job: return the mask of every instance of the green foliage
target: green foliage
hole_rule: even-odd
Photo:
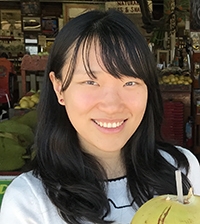
[[[9,171],[19,169],[23,166],[25,165],[27,157],[31,157],[27,154],[28,152],[27,148],[31,147],[34,141],[34,130],[36,126],[37,121],[36,116],[36,111],[31,111],[26,114],[22,116],[13,118],[13,119],[0,122],[0,170],[3,171]]]
[[[19,117],[16,117],[15,120],[20,123],[23,124],[27,125],[28,126],[33,130],[35,130],[37,122],[37,114],[36,110],[30,110],[29,112]]]
[[[13,134],[19,139],[19,141],[22,145],[22,146],[26,147],[28,146],[33,142],[34,136],[33,130],[28,126],[24,124],[17,122],[17,120],[7,120],[0,123],[0,132],[5,132]]]
[[[26,153],[26,148],[21,145],[20,143],[13,139],[1,136],[0,139],[0,170],[3,171],[11,171],[19,169],[25,164],[25,160],[22,157],[22,155]]]

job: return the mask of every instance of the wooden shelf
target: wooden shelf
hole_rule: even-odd
[[[200,125],[200,114],[196,114],[195,119],[195,123],[196,125]]]
[[[192,92],[192,106],[194,122],[193,129],[193,150],[194,154],[199,154],[200,152],[200,114],[197,114],[196,103],[196,96],[195,91],[199,89],[200,89],[199,80],[194,77],[195,69],[195,63],[199,64],[200,62],[200,53],[194,53],[192,56],[192,72],[193,77]]]
[[[34,81],[35,80],[40,83],[40,87],[41,85],[41,81],[39,78],[38,81],[36,76],[42,71],[45,71],[46,66],[48,58],[48,56],[47,55],[43,56],[35,55],[24,55],[23,59],[22,57],[21,70],[21,77],[19,81],[20,81],[20,85],[21,93],[22,96],[26,94],[30,89],[27,89],[26,82],[27,80],[28,82],[26,75],[27,77],[27,72],[33,72],[34,77]]]
[[[191,85],[160,85],[160,88],[162,92],[191,92]]]

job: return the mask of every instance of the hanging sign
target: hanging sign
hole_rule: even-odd
[[[46,46],[46,36],[44,35],[38,35],[38,45],[42,46]]]
[[[141,11],[140,6],[137,1],[118,1],[114,2],[106,2],[105,4],[105,8],[106,10],[114,8],[115,9],[122,12],[122,13],[129,14],[141,14]],[[148,6],[151,13],[152,11],[152,1],[148,1]]]

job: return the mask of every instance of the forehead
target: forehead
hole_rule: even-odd
[[[77,54],[74,54],[75,50],[75,46],[69,50],[66,56],[65,65],[64,63],[63,71],[67,69],[72,65],[72,61],[75,60],[74,70],[75,69],[79,67],[83,67],[86,69],[91,68],[98,65],[98,66],[105,67],[103,64],[101,56],[101,51],[99,43],[99,41],[96,41],[92,40],[89,44],[87,41],[81,44],[78,49]]]
[[[113,36],[109,39],[112,43],[105,41],[100,37],[89,36],[88,38],[79,39],[75,42],[73,46],[68,52],[66,56],[66,60],[63,67],[62,72],[62,76],[66,81],[66,83],[70,83],[75,72],[80,71],[86,72],[91,77],[95,78],[95,72],[101,70],[102,70],[112,75],[113,77],[120,78],[123,76],[139,78],[139,79],[146,80],[148,71],[145,71],[144,61],[143,61],[139,51],[135,47],[132,51],[127,43],[122,40],[117,45],[113,45]]]

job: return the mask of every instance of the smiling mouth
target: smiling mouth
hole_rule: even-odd
[[[98,126],[106,128],[116,128],[121,126],[125,121],[125,120],[118,122],[101,122],[94,120],[93,120]]]

